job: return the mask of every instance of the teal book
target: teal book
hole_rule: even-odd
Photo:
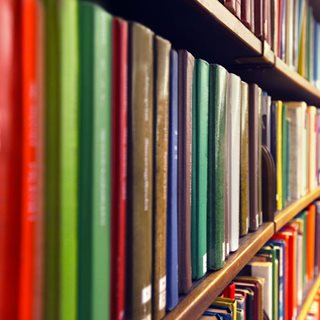
[[[225,259],[225,235],[224,231],[225,219],[225,195],[224,191],[225,179],[225,144],[226,100],[226,95],[227,71],[220,65],[210,65],[209,82],[209,106],[208,149],[208,189],[207,236],[208,269],[215,270],[223,267]]]
[[[78,257],[78,158],[78,111],[79,107],[78,103],[79,65],[78,57],[79,53],[78,42],[78,1],[74,0],[63,0],[56,3],[58,14],[59,52],[58,53],[60,62],[57,67],[59,76],[58,100],[59,112],[59,137],[60,141],[59,148],[59,214],[60,235],[59,240],[59,276],[60,280],[59,303],[59,320],[73,320],[77,319],[77,299],[78,283],[77,279]]]
[[[80,106],[79,185],[79,227],[78,302],[78,319],[110,319],[110,219],[110,200],[111,148],[111,103],[112,17],[98,5],[88,2],[80,2],[79,7],[80,18],[79,25],[81,36],[79,40],[80,44]]]
[[[208,119],[209,97],[209,64],[203,60],[199,59],[195,61],[193,81],[192,118],[193,119],[192,134],[192,202],[191,235],[192,272],[192,279],[200,279],[207,271],[207,210],[208,158]]]
[[[287,192],[288,170],[287,172],[288,160],[287,146],[288,138],[288,132],[287,128],[288,124],[287,117],[287,108],[284,104],[283,106],[282,121],[282,181],[283,181],[282,185],[282,189],[283,207],[286,207],[287,203]]]

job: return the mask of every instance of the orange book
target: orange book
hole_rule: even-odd
[[[43,295],[42,290],[42,251],[43,218],[42,197],[42,135],[42,94],[40,85],[42,82],[41,71],[42,73],[42,54],[41,43],[43,43],[41,35],[42,25],[42,9],[38,0],[23,0],[20,2],[21,24],[21,38],[22,106],[22,200],[21,227],[21,251],[19,305],[19,319],[23,320],[40,319],[42,318],[41,310],[42,306],[41,300]]]
[[[315,205],[310,205],[308,209],[307,220],[307,246],[306,244],[307,251],[306,272],[308,281],[312,281],[314,277],[314,269],[315,247],[315,217],[316,209]]]

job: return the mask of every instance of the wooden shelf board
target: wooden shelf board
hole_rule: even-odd
[[[300,309],[297,319],[298,320],[305,320],[307,316],[308,312],[315,297],[317,293],[320,288],[320,273],[317,278],[311,288],[301,308]]]
[[[189,294],[183,297],[177,307],[167,314],[165,318],[167,320],[183,320],[195,319],[201,316],[206,309],[214,300],[234,278],[239,272],[251,259],[259,250],[272,236],[274,232],[274,224],[271,222],[262,224],[259,230],[240,239],[240,246],[237,252],[230,255],[226,261],[224,268],[218,271],[209,273],[201,280],[195,283]]]
[[[276,215],[274,220],[275,226],[275,231],[279,230],[286,224],[291,220],[308,205],[319,197],[320,197],[320,186],[313,191],[309,193],[305,196],[289,205],[289,206],[285,208],[278,213]]]
[[[193,2],[198,5],[201,9],[205,11],[223,27],[233,34],[237,38],[244,43],[247,47],[256,52],[257,56],[262,55],[262,41],[255,36],[240,20],[225,7],[222,3],[217,0],[188,0]]]

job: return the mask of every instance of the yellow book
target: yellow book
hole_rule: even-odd
[[[277,178],[277,210],[281,210],[283,206],[282,183],[282,114],[283,106],[282,101],[278,101],[277,104],[277,149],[276,147],[277,156],[276,154],[277,162],[276,172]]]
[[[213,308],[216,306],[224,307],[230,310],[232,315],[232,320],[237,320],[237,304],[236,300],[224,297],[217,297],[213,304],[210,306],[208,310],[211,311],[219,311]]]

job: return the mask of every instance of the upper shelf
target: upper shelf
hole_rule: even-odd
[[[274,220],[275,226],[275,231],[279,230],[286,224],[291,220],[300,212],[316,199],[320,197],[320,186],[313,191],[309,193],[303,197],[299,200],[294,202],[284,209],[277,214],[276,215]]]
[[[228,70],[241,76],[244,81],[257,83],[262,89],[266,91],[275,99],[305,101],[309,104],[320,107],[320,90],[316,89],[313,85],[275,56],[266,43],[257,38],[245,25],[217,0],[164,0],[160,1],[140,0],[105,0],[104,4],[110,12],[128,19],[140,22],[152,29],[156,33],[171,41],[174,47],[186,49],[192,53],[195,57],[204,59],[211,63],[217,63],[225,66]]]

